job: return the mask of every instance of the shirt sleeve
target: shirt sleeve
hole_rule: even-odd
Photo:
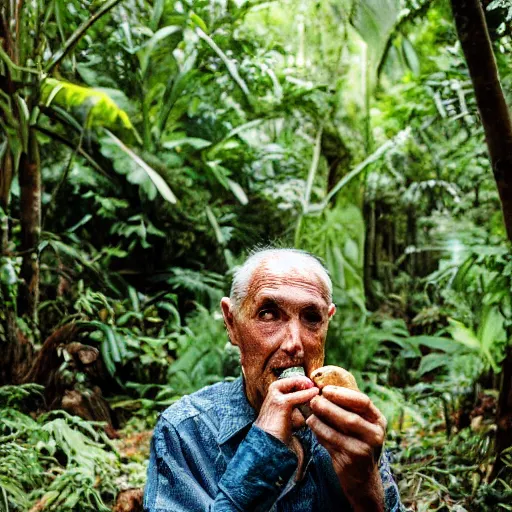
[[[384,451],[380,460],[379,469],[383,486],[385,501],[385,512],[408,512],[401,502],[398,487],[392,475],[388,457],[386,452]]]
[[[282,491],[283,487],[292,476],[297,466],[297,457],[284,443],[257,427],[253,425],[228,464],[226,470],[218,484],[218,493],[214,496],[209,495],[187,462],[187,451],[191,447],[184,446],[178,432],[169,422],[162,417],[154,431],[151,447],[147,481],[144,498],[144,512],[243,512],[249,510],[256,512],[265,512],[270,510]]]

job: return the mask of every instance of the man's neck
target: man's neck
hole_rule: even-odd
[[[244,375],[242,375],[243,389],[248,402],[251,406],[256,412],[256,414],[258,414],[261,408],[262,401],[258,403],[257,397],[252,394],[253,393],[248,393],[246,380]]]

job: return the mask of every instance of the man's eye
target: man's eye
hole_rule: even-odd
[[[262,309],[258,314],[258,318],[262,320],[267,321],[274,320],[278,318],[278,313],[276,310],[272,309]]]
[[[303,316],[304,320],[309,323],[319,323],[322,319],[321,315],[319,313],[315,312],[307,312],[303,314]]]

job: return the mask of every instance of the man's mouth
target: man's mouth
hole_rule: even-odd
[[[272,369],[272,373],[278,378],[280,378],[285,371],[290,369],[293,368],[297,368],[297,369],[296,373],[299,374],[303,375],[305,374],[303,366],[299,365],[290,365],[278,368],[274,368]],[[292,374],[295,372],[286,372]]]

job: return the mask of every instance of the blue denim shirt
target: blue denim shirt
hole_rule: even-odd
[[[328,453],[307,426],[295,433],[300,438],[305,452],[305,469],[302,480],[296,482],[294,477],[298,462],[296,454],[279,440],[253,424],[256,414],[246,398],[241,377],[233,381],[215,384],[183,398],[168,408],[160,417],[153,435],[144,500],[144,511],[149,512],[253,512],[294,512],[329,511],[343,512],[352,510],[342,491]],[[385,492],[386,512],[403,511],[397,487],[391,475],[387,457],[381,457],[380,470]]]

